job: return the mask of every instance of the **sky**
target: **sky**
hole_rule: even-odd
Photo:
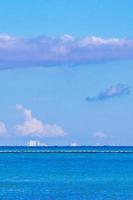
[[[26,145],[28,140],[39,140],[42,144],[53,145],[133,145],[133,77],[133,28],[132,24],[133,18],[132,10],[133,4],[133,0],[120,1],[122,0],[92,0],[88,1],[66,0],[51,0],[47,1],[41,0],[24,0],[19,2],[16,0],[5,0],[0,2],[0,108],[0,145]]]

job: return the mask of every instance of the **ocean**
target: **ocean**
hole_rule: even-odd
[[[133,200],[133,147],[0,147],[0,200]]]

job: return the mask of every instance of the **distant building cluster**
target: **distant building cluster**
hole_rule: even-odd
[[[46,146],[48,145],[44,144],[37,140],[31,140],[27,142],[27,146]]]

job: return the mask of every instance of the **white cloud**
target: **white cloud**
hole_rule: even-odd
[[[85,99],[88,101],[92,101],[90,102],[97,101],[101,101],[110,99],[116,97],[121,97],[127,95],[129,95],[131,92],[131,87],[127,86],[123,84],[116,84],[118,85],[113,85],[106,89],[107,90],[101,91],[97,96],[91,97],[89,96]]]
[[[0,135],[2,135],[3,136],[7,131],[5,123],[0,121]]]
[[[94,45],[98,45],[96,46],[100,45],[104,45],[109,44],[107,45],[111,44],[109,45],[115,45],[122,44],[125,40],[124,39],[114,38],[109,38],[105,39],[100,37],[92,36],[91,37],[87,37],[83,38],[80,42],[80,45],[86,47],[84,46]]]
[[[94,133],[93,136],[99,138],[107,138],[108,136],[105,132],[99,131],[98,131]]]
[[[13,37],[9,35],[0,35],[0,65],[1,69],[7,68],[7,67],[11,68],[16,67],[21,67],[28,66],[26,67],[35,66],[44,66],[44,67],[56,65],[73,65],[84,64],[95,63],[106,62],[114,60],[129,59],[133,59],[133,38],[104,38],[93,36],[88,36],[81,38],[75,38],[71,35],[65,34],[64,36],[57,38],[53,38],[44,36],[40,37],[32,38],[23,38]]]
[[[68,41],[74,41],[74,37],[68,34],[65,34],[61,37],[62,41],[66,42],[65,41],[67,42]]]
[[[15,128],[19,135],[24,136],[30,136],[45,137],[55,136],[59,137],[60,136],[64,136],[66,134],[64,130],[59,126],[55,124],[46,124],[44,123],[40,120],[32,116],[32,111],[23,107],[22,105],[16,105],[16,108],[24,114],[25,119],[23,124],[19,124],[15,126]]]

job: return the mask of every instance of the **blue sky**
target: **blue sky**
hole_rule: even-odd
[[[49,145],[68,145],[72,143],[90,145],[101,144],[114,145],[133,145],[133,125],[132,121],[133,115],[133,96],[132,91],[133,85],[133,81],[132,77],[133,73],[133,28],[132,23],[133,19],[132,8],[133,4],[132,0],[122,1],[106,0],[79,1],[73,0],[69,3],[65,0],[60,1],[56,0],[42,1],[44,0],[24,0],[20,2],[16,0],[6,1],[1,2],[0,11],[0,89],[1,93],[0,104],[0,145],[24,145],[29,139],[37,139]]]
[[[60,36],[66,33],[79,37],[89,35],[93,35],[107,37],[126,37],[124,36],[132,37],[133,28],[132,27],[132,23],[133,17],[131,9],[132,5],[132,0],[123,1],[119,0],[116,1],[112,0],[94,0],[79,2],[75,0],[71,0],[69,4],[67,0],[60,0],[62,1],[54,0],[45,1],[43,0],[24,0],[20,2],[16,0],[12,0],[10,1],[6,0],[1,2],[0,13],[1,33],[8,33],[12,35],[24,37],[29,37],[41,35],[54,36]]]

